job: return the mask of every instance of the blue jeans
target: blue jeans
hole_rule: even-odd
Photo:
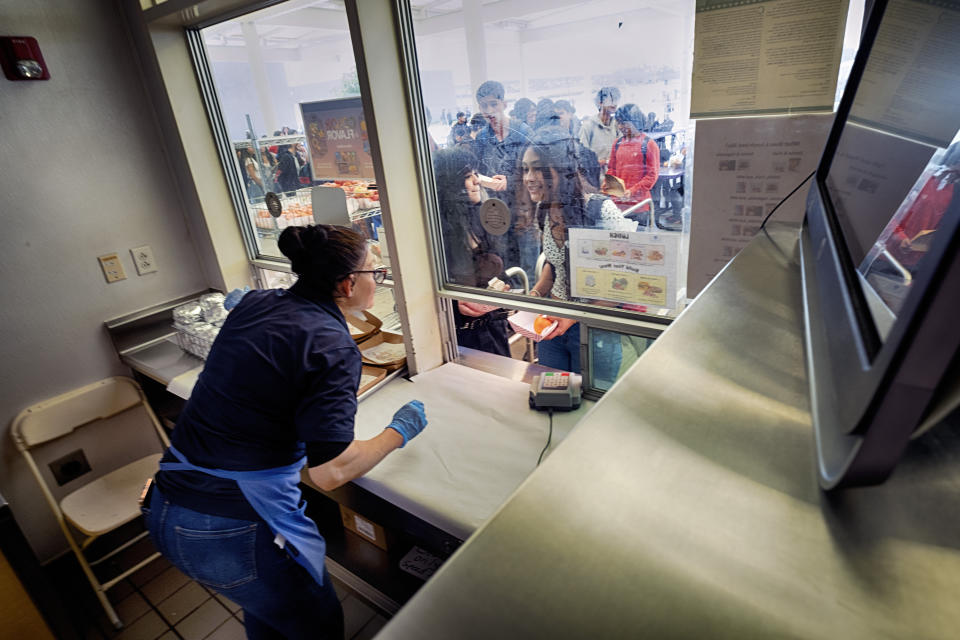
[[[343,611],[331,581],[325,570],[323,587],[272,541],[274,537],[264,522],[241,520],[200,513],[177,505],[164,498],[154,484],[149,506],[142,507],[148,530],[158,550],[175,566],[192,579],[237,603],[243,608],[247,639],[254,640],[293,638],[328,638],[342,640],[344,632]]]
[[[608,388],[617,377],[622,359],[622,353],[619,335],[610,331],[592,330],[590,334],[591,340],[591,355],[593,366],[592,370],[594,385]],[[576,322],[563,335],[551,340],[544,340],[538,343],[538,360],[541,365],[581,374],[580,351],[580,325]],[[611,383],[606,385],[599,385],[598,382]]]

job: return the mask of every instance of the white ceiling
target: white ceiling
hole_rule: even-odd
[[[563,33],[589,22],[605,21],[610,23],[631,20],[646,20],[676,16],[680,12],[676,0],[639,0],[632,2],[617,0],[599,0],[591,2],[578,0],[479,0],[484,22],[489,29],[522,32],[523,40],[532,42]],[[291,0],[250,14],[243,20],[235,19],[204,29],[204,38],[208,48],[243,47],[247,43],[242,31],[242,22],[253,22],[264,49],[300,49],[342,39],[347,33],[346,14],[342,0]],[[438,35],[463,28],[462,0],[412,0],[415,33],[419,37]]]

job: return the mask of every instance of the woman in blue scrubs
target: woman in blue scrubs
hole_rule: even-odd
[[[291,288],[248,292],[231,312],[214,343],[203,370],[177,425],[143,510],[150,533],[160,552],[189,577],[243,606],[247,638],[343,638],[343,612],[324,565],[325,544],[314,522],[306,517],[298,483],[305,463],[312,482],[328,491],[366,473],[392,451],[405,445],[427,425],[422,403],[414,401],[401,408],[385,430],[370,440],[354,440],[354,420],[362,365],[359,350],[351,337],[343,314],[372,307],[376,285],[384,277],[361,234],[340,226],[287,227],[277,244],[300,278]]]

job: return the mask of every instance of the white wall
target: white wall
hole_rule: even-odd
[[[0,187],[2,279],[0,283],[0,324],[5,332],[0,344],[0,418],[7,432],[10,420],[27,405],[107,376],[130,373],[117,358],[102,323],[107,319],[207,287],[184,217],[176,186],[165,161],[155,118],[141,82],[132,46],[118,6],[113,0],[0,0],[0,24],[4,33],[37,37],[53,79],[46,82],[12,82],[0,77],[0,147],[3,157]],[[65,541],[6,432],[0,441],[0,488],[42,561],[66,548]],[[137,277],[128,249],[144,244],[152,245],[160,272]],[[129,279],[107,285],[95,257],[118,251]]]

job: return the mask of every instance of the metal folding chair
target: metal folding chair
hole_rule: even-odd
[[[11,433],[17,447],[25,458],[61,528],[112,624],[120,629],[123,625],[106,596],[106,591],[159,556],[157,552],[103,583],[95,575],[93,567],[113,557],[147,535],[144,531],[91,562],[84,553],[96,539],[140,517],[138,498],[143,482],[156,472],[163,448],[170,445],[167,437],[138,384],[130,378],[113,377],[71,391],[29,407],[16,416],[12,423]],[[78,440],[89,454],[90,471],[59,486],[49,465],[50,461],[68,450]],[[159,442],[144,442],[143,429],[130,429],[131,420],[134,427],[152,427]],[[136,459],[117,467],[118,449]]]

